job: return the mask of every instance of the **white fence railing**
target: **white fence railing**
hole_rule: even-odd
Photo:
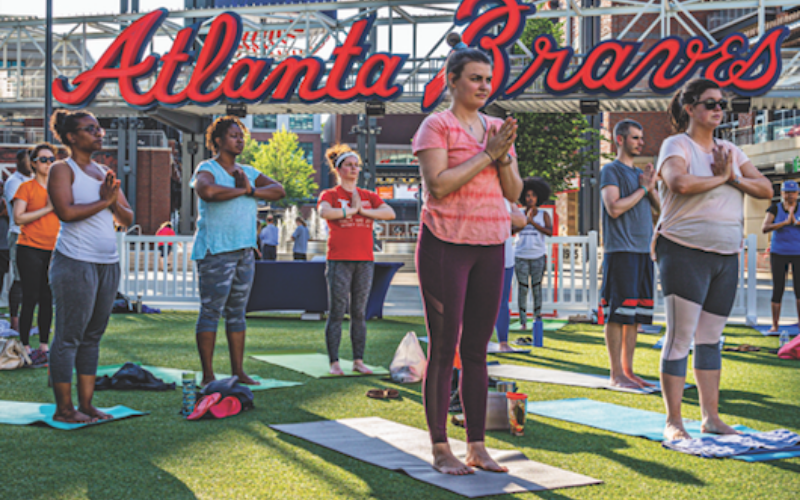
[[[118,250],[120,254],[121,276],[119,291],[133,299],[140,298],[158,303],[169,302],[199,302],[198,283],[195,267],[190,258],[193,242],[193,236],[175,236],[165,237],[128,235],[118,232]]]
[[[198,283],[195,267],[190,258],[194,237],[188,236],[159,237],[128,235],[118,232],[118,247],[121,258],[122,277],[119,291],[134,299],[139,298],[156,303],[199,302]],[[549,237],[545,239],[548,259],[542,282],[543,312],[570,312],[591,315],[599,303],[601,257],[597,233],[593,231],[585,236],[565,236]],[[746,237],[744,250],[740,255],[740,273],[735,302],[731,314],[745,317],[748,325],[757,324],[756,277],[757,235],[750,235]],[[655,314],[664,314],[664,302],[656,265],[654,300]],[[516,311],[517,297],[517,286],[515,278],[512,284],[511,307]],[[533,311],[531,305],[532,297],[529,293],[528,313]],[[172,251],[165,251],[171,244]]]

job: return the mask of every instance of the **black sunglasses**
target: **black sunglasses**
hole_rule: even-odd
[[[718,102],[712,99],[708,99],[708,100],[697,103],[699,105],[704,105],[707,110],[712,110],[716,109],[717,105],[719,105],[721,110],[726,110],[728,105],[728,99],[720,99]]]
[[[91,125],[83,127],[79,127],[75,130],[81,131],[85,131],[91,135],[95,135],[97,133],[104,133],[105,131],[102,127],[95,125]]]
[[[32,160],[33,162],[46,163],[52,163],[56,161],[56,157],[51,156],[49,157],[41,156]]]

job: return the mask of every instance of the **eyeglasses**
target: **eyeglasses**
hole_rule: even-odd
[[[715,110],[718,104],[721,110],[726,110],[728,105],[728,99],[721,99],[718,101],[711,99],[697,103],[699,105],[704,105],[707,110]]]
[[[102,134],[106,133],[104,129],[98,125],[90,125],[88,126],[82,127],[78,127],[77,130],[80,131],[84,131],[92,135],[98,134],[98,133]]]
[[[33,162],[46,163],[52,163],[56,161],[56,157],[48,157],[42,156],[32,160]]]

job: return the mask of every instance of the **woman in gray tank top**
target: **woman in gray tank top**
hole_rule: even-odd
[[[70,112],[59,110],[51,118],[51,127],[56,136],[70,151],[70,157],[52,165],[48,183],[48,192],[55,211],[62,224],[50,268],[50,279],[56,310],[55,333],[50,356],[50,374],[56,401],[54,420],[66,422],[89,422],[112,418],[92,405],[99,354],[99,342],[107,326],[120,278],[119,257],[116,246],[114,222],[127,227],[133,222],[133,213],[113,172],[91,160],[92,154],[101,149],[104,131],[92,114],[80,111]],[[73,368],[77,374],[79,406],[75,410],[71,395]]]

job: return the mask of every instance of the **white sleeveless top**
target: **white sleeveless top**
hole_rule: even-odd
[[[527,224],[517,235],[517,243],[515,249],[515,255],[517,258],[530,259],[536,259],[546,255],[545,235],[539,231],[531,224]],[[544,211],[540,208],[533,220],[540,226],[545,227]]]
[[[87,218],[79,221],[71,222],[62,221],[55,249],[66,256],[80,261],[103,264],[111,264],[119,262],[113,216],[111,209],[105,209]],[[74,180],[72,186],[73,199],[75,204],[89,204],[100,200],[100,188],[103,182],[89,176],[70,157],[65,160],[74,172]],[[105,172],[106,168],[95,163],[101,171]]]

